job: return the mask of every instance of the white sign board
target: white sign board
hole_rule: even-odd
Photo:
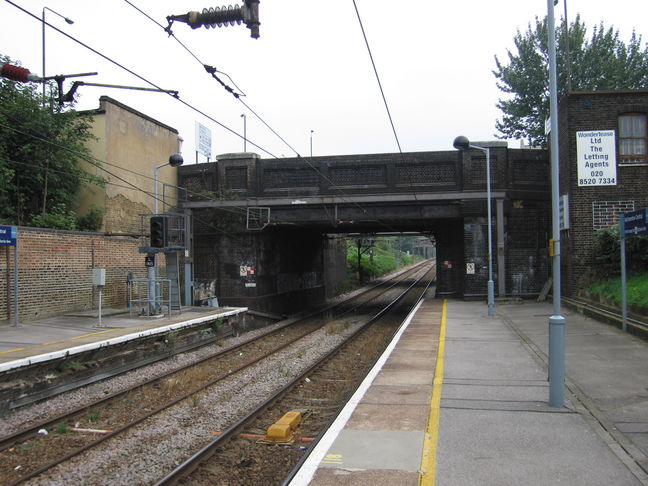
[[[594,186],[617,185],[616,162],[616,153],[615,130],[602,130],[600,131],[576,131],[577,145],[578,186]]]
[[[206,127],[198,122],[195,122],[195,132],[196,152],[200,153],[209,159],[211,156],[211,131]]]

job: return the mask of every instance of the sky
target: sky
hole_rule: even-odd
[[[47,26],[45,30],[46,75],[98,72],[96,76],[77,79],[89,82],[144,87],[154,85],[179,92],[181,102],[166,94],[85,86],[79,88],[78,110],[98,108],[101,95],[105,94],[179,131],[183,141],[182,151],[186,164],[196,162],[195,122],[211,130],[212,155],[244,151],[244,123],[248,152],[257,152],[262,158],[304,156],[312,156],[399,152],[399,148],[391,126],[352,0],[260,0],[260,39],[252,39],[245,25],[193,30],[184,23],[174,22],[173,33],[191,52],[193,56],[157,24],[134,8],[133,4],[164,27],[168,16],[225,4],[204,1],[138,0],[11,0],[37,17],[31,17],[4,0],[0,0],[0,52],[38,75],[42,75],[42,14],[44,6],[75,21],[71,26],[48,9],[45,14],[47,22],[141,77],[132,74]],[[393,1],[355,0],[403,152],[452,150],[452,140],[461,134],[473,141],[496,140],[497,100],[507,95],[498,90],[494,76],[495,56],[505,61],[517,30],[526,31],[530,22],[547,14],[546,0],[455,0],[444,2],[425,0]],[[601,22],[618,30],[626,43],[634,30],[648,42],[648,0],[567,0],[567,15],[572,22],[578,13],[589,29]],[[205,71],[201,64],[208,64],[227,74],[218,76],[231,87],[246,94],[236,99]],[[554,8],[557,21],[564,16],[564,0]],[[509,141],[510,148],[519,147],[519,141]]]

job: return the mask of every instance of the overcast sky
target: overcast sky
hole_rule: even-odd
[[[203,62],[231,76],[218,75],[234,89],[236,84],[246,95],[243,99],[286,143],[262,124],[252,113],[205,72],[201,65],[161,28],[123,0],[11,0],[40,18],[46,6],[75,21],[71,26],[50,11],[46,11],[46,21],[160,87],[179,91],[180,98],[242,136],[244,112],[247,120],[248,151],[258,152],[263,157],[309,155],[312,129],[313,156],[393,152],[398,151],[358,21],[352,0],[262,0],[260,6],[261,38],[254,40],[245,26],[193,30],[185,24],[175,22],[172,32]],[[495,140],[495,121],[500,115],[495,103],[503,94],[497,90],[493,73],[495,55],[504,60],[517,30],[526,31],[529,22],[548,13],[546,0],[455,0],[444,2],[429,0],[390,1],[378,0],[356,0],[403,152],[451,149],[454,136],[462,134],[473,140]],[[97,108],[100,95],[107,95],[180,131],[186,163],[195,162],[195,121],[212,130],[212,155],[243,151],[243,139],[166,94],[91,87],[81,87],[78,109]],[[91,82],[151,87],[146,83],[50,28],[46,32],[46,75],[98,72],[97,76],[78,79]],[[38,75],[42,74],[42,38],[40,21],[0,0],[0,54],[7,55]],[[618,29],[625,43],[635,29],[648,42],[648,0],[568,0],[568,16],[572,21],[578,12],[590,29],[601,21]],[[167,16],[224,4],[204,1],[130,0],[165,27]],[[557,21],[565,14],[563,0],[556,7]]]

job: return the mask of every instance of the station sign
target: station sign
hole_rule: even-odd
[[[212,142],[211,131],[205,126],[196,121],[195,124],[195,132],[196,152],[201,154],[208,158],[212,157],[211,156],[211,152]]]
[[[616,143],[614,130],[597,130],[593,131],[576,131],[577,153],[578,186],[600,186],[617,185]]]
[[[630,212],[623,215],[623,229],[625,237],[647,235],[648,233],[648,207],[640,210]]]
[[[0,226],[0,246],[16,246],[17,242],[17,227],[13,226]]]

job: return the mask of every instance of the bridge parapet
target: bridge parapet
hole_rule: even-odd
[[[303,158],[261,159],[253,153],[229,154],[219,157],[216,162],[184,166],[180,168],[180,185],[188,189],[186,201],[212,200],[217,193],[222,200],[229,195],[234,199],[309,196],[324,196],[483,191],[485,183],[485,157],[478,151],[441,151],[397,154],[374,154]],[[494,190],[548,188],[548,162],[545,150],[510,150],[500,144],[491,148],[492,186]]]

